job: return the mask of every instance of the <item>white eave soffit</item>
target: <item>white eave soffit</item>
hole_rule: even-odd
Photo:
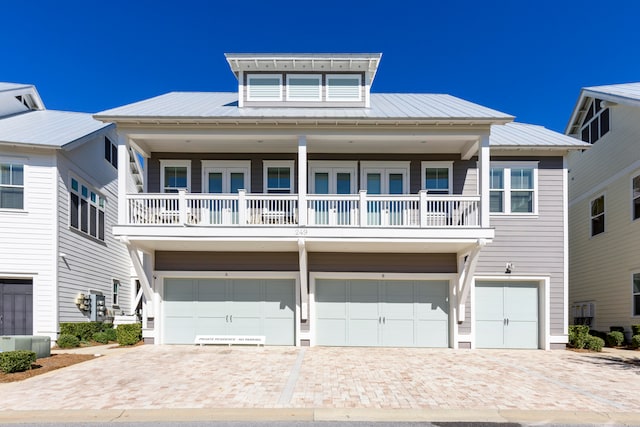
[[[285,72],[289,71],[328,72],[368,72],[373,80],[382,54],[293,54],[289,55],[283,54],[224,54],[231,69],[237,77],[241,71]]]

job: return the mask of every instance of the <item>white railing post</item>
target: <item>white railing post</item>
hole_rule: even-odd
[[[246,190],[244,189],[238,189],[238,225],[242,226],[247,224],[247,211]]]
[[[419,224],[420,228],[426,227],[427,223],[427,190],[419,190]]]
[[[178,190],[179,196],[178,202],[179,218],[179,223],[182,224],[186,224],[187,220],[187,207],[186,194],[186,190],[182,189]]]
[[[359,201],[359,213],[360,211],[359,217],[360,227],[364,227],[368,225],[367,222],[367,191],[365,190],[360,190],[359,195],[360,196]]]

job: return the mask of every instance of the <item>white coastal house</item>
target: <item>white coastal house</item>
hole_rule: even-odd
[[[56,340],[60,321],[86,321],[90,316],[87,310],[80,310],[76,302],[78,294],[101,294],[105,296],[107,310],[132,312],[131,261],[124,245],[113,237],[111,231],[117,220],[117,186],[118,168],[128,175],[134,168],[128,163],[117,164],[117,136],[114,125],[100,122],[85,113],[47,110],[33,85],[0,83],[0,254],[0,335],[44,335]],[[130,175],[128,191],[135,192],[136,181],[142,177]]]
[[[377,93],[371,91],[381,54],[226,54],[227,61],[238,82],[238,91],[227,93],[171,93],[98,113],[94,118],[117,126],[118,162],[128,164],[133,148],[145,158],[144,192],[133,192],[126,171],[120,170],[118,196],[120,202],[114,234],[127,244],[144,292],[143,333],[146,341],[158,344],[191,344],[198,337],[264,337],[267,345],[385,346],[473,348],[565,348],[568,324],[567,153],[590,145],[539,126],[513,123],[513,116],[448,95]]]
[[[632,324],[640,324],[640,82],[583,88],[581,92],[566,129],[565,133],[592,145],[590,150],[574,153],[569,157],[570,179],[569,193],[570,233],[570,299],[572,323],[587,324],[597,331],[607,332],[613,327],[624,327],[628,335]]]

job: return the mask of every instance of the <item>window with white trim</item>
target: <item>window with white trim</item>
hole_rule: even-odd
[[[114,168],[118,169],[118,164],[117,159],[118,161],[117,147],[108,137],[104,137],[104,148],[105,158]]]
[[[421,162],[422,176],[422,189],[427,190],[428,194],[452,194],[452,176],[453,162],[449,161],[447,162]]]
[[[106,199],[81,180],[71,176],[70,195],[70,227],[75,229],[100,240],[104,241],[105,237],[105,219]]]
[[[282,101],[282,74],[247,74],[247,101]]]
[[[120,281],[116,279],[113,279],[112,282],[113,286],[112,291],[112,305],[118,305],[119,303],[118,294],[119,296]]]
[[[0,161],[0,209],[15,209],[20,210],[24,209],[24,165],[20,163],[5,161]]]
[[[327,95],[326,97],[328,101],[361,101],[362,97],[361,87],[362,81],[362,76],[358,74],[330,74],[326,76]]]
[[[537,163],[532,162],[504,164],[498,162],[492,164],[490,171],[490,212],[494,213],[515,214],[533,214],[537,213]]]
[[[161,193],[176,193],[180,190],[185,190],[190,191],[191,177],[191,160],[160,160],[161,170]]]
[[[602,195],[597,198],[592,200],[590,204],[591,228],[591,236],[595,236],[604,232],[605,230],[605,197],[606,196]]]
[[[632,296],[633,316],[640,316],[640,272],[632,273]]]
[[[632,178],[632,219],[635,220],[640,219],[640,175],[639,175]]]
[[[294,161],[263,161],[263,185],[265,193],[282,194],[293,193],[294,189],[293,180],[293,175]]]
[[[610,130],[610,113],[609,108],[603,108],[602,104],[602,100],[594,98],[590,103],[585,115],[580,131],[581,139],[585,142],[593,144],[603,136]]]
[[[293,74],[288,74],[286,78],[287,86],[286,95],[287,101],[321,101],[322,94],[321,89],[321,82],[322,80],[321,75]]]

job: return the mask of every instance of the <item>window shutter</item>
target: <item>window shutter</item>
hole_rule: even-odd
[[[248,100],[281,100],[282,98],[281,88],[282,78],[278,75],[272,75],[266,76],[248,76]]]
[[[359,101],[361,98],[360,76],[327,76],[327,99],[337,101]]]
[[[287,99],[293,101],[299,100],[300,101],[321,101],[321,87],[320,83],[321,79],[320,76],[299,76],[293,75],[287,77]]]

